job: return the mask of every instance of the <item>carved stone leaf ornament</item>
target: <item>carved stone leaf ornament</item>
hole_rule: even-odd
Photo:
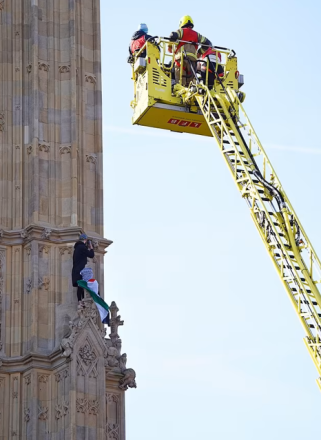
[[[39,245],[39,253],[42,254],[40,253],[44,253],[48,254],[49,250],[49,247],[45,245]]]
[[[60,65],[59,68],[59,73],[66,73],[70,72],[71,68],[71,65]]]
[[[48,407],[40,407],[39,405],[38,410],[38,418],[41,420],[46,420],[48,419],[48,415],[49,409]]]
[[[40,151],[49,152],[50,150],[50,145],[48,144],[43,143],[39,143],[38,146],[38,147]]]
[[[67,145],[69,146],[66,145],[65,146],[61,146],[59,149],[60,154],[66,154],[71,153],[71,146]]]
[[[119,438],[119,425],[115,423],[108,423],[106,429],[108,437],[108,439],[113,439],[118,440]]]
[[[44,290],[49,290],[50,281],[49,277],[42,277],[44,278],[39,278],[39,283],[38,288],[40,289],[44,288]]]
[[[38,376],[38,381],[41,383],[47,383],[49,378],[49,376],[47,375],[42,374]]]
[[[107,396],[107,402],[110,403],[114,403],[118,404],[120,402],[120,398],[119,395],[115,394],[108,393]]]
[[[89,83],[96,84],[97,80],[95,76],[90,74],[85,74],[85,81]]]
[[[88,405],[88,410],[89,414],[98,415],[99,407],[99,401],[97,400],[89,400]]]
[[[56,412],[55,417],[58,420],[63,417],[64,417],[68,414],[69,410],[69,402],[64,401],[63,400],[61,404],[56,404],[55,409]]]
[[[77,398],[76,403],[76,408],[77,412],[86,413],[86,412],[88,408],[88,400],[86,399],[81,398]]]
[[[48,63],[42,62],[38,62],[38,66],[39,70],[41,70],[46,72],[50,71],[49,70],[50,65]]]
[[[26,294],[30,294],[32,290],[32,281],[31,279],[27,279],[26,284]]]
[[[63,255],[66,251],[70,256],[72,252],[72,248],[67,246],[59,248],[60,255]]]
[[[79,350],[79,355],[82,359],[86,366],[90,365],[97,357],[91,346],[87,341],[84,346]]]
[[[97,156],[92,154],[86,154],[86,161],[90,163],[96,164],[97,160]]]
[[[69,373],[68,369],[66,369],[64,370],[59,372],[55,374],[56,382],[59,382],[65,378],[69,377]]]
[[[30,421],[31,413],[29,408],[25,408],[24,411],[24,419],[27,424]]]

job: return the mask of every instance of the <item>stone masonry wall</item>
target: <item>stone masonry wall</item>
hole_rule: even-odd
[[[103,238],[102,120],[100,12],[100,0],[0,0],[0,440],[87,439],[125,439],[124,408],[124,390],[135,385],[134,370],[126,368],[126,355],[121,355],[121,342],[117,334],[118,323],[114,322],[109,339],[105,338],[103,327],[97,318],[95,305],[87,297],[85,310],[77,310],[76,292],[71,284],[72,248],[82,231],[92,238],[95,250],[95,259],[89,262],[100,285],[100,294],[104,296],[103,256],[111,241]]]

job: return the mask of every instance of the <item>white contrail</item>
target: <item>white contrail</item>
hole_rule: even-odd
[[[176,133],[168,131],[164,131],[160,129],[150,130],[146,129],[142,127],[131,127],[127,128],[118,126],[113,126],[109,125],[104,127],[104,133],[112,132],[121,133],[131,135],[140,136],[155,137],[159,138],[160,137],[169,138],[173,139],[178,140],[181,133]],[[267,143],[263,145],[266,150],[272,149],[281,150],[314,155],[321,155],[321,148],[317,148],[289,146],[272,144]],[[212,140],[210,137],[198,136],[197,142],[211,142]],[[194,140],[196,135],[191,135],[190,140]],[[184,139],[187,140],[187,138]]]

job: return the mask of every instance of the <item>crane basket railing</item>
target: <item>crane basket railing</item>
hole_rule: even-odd
[[[136,78],[135,73],[135,66],[137,59],[142,58],[142,54],[146,51],[146,55],[144,58],[148,64],[149,59],[149,45],[151,44],[158,47],[159,51],[158,63],[162,71],[169,77],[174,78],[175,58],[177,54],[176,49],[180,43],[192,43],[184,40],[171,41],[167,38],[155,37],[150,37],[140,49],[133,54],[133,60],[132,64],[133,72],[132,80]],[[230,49],[214,46],[198,45],[206,48],[211,47],[219,54],[221,55],[221,61],[217,58],[215,70],[217,71],[219,65],[221,65],[223,69],[224,75],[221,79],[223,82],[227,73],[226,69],[227,59],[232,52]],[[206,79],[205,84],[208,85],[208,74],[211,69],[208,58],[203,60],[198,57],[197,62],[201,64],[202,63],[206,65]],[[183,72],[183,63],[179,63],[180,67],[180,75],[179,84],[182,84]],[[181,59],[184,59],[184,45],[179,50]]]

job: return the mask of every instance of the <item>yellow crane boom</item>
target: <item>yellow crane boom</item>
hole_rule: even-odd
[[[233,51],[220,51],[225,57],[223,78],[215,81],[214,88],[210,90],[206,81],[201,81],[197,75],[187,88],[177,83],[172,90],[171,83],[171,75],[175,56],[166,52],[166,40],[160,39],[156,42],[146,42],[147,53],[145,61],[140,60],[139,51],[133,59],[133,78],[135,86],[135,97],[131,104],[134,110],[133,123],[136,124],[208,136],[213,136],[228,167],[241,196],[245,199],[254,223],[268,252],[305,332],[304,341],[319,374],[321,376],[321,296],[320,292],[321,274],[321,263],[291,204],[273,167],[242,105],[244,94],[240,93],[237,66],[237,59]],[[316,381],[321,391],[321,377]],[[166,55],[171,61],[166,63]]]

